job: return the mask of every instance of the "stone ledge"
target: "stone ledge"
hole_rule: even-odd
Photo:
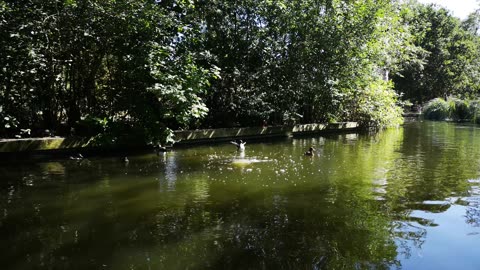
[[[290,136],[293,127],[287,126],[269,126],[267,127],[253,127],[231,128],[209,129],[196,130],[176,131],[174,132],[177,143],[205,142],[222,140],[221,141],[234,139],[237,138],[255,138],[278,137],[286,137]]]
[[[47,138],[36,138],[14,139],[4,139],[0,140],[0,152],[27,152],[49,150],[72,149],[87,147],[89,139],[88,138],[74,137],[62,138],[64,137],[49,137]]]
[[[243,139],[258,139],[276,137],[283,137],[296,136],[336,132],[355,132],[358,128],[357,122],[341,122],[343,123],[320,124],[316,123],[291,126],[244,127],[240,128],[229,128],[211,129],[175,131],[175,138],[178,144],[201,143],[209,143],[242,138]],[[6,154],[11,153],[45,152],[56,151],[64,151],[89,148],[89,138],[73,137],[64,138],[62,137],[50,137],[46,138],[5,139],[0,140],[0,153]],[[96,148],[103,149],[103,147],[94,147]]]
[[[294,136],[299,135],[303,135],[319,133],[326,132],[337,132],[352,131],[356,131],[359,127],[356,122],[342,122],[340,123],[318,124],[318,123],[298,125],[295,125],[292,130],[292,133]]]

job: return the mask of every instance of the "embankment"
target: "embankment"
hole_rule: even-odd
[[[358,124],[354,122],[341,122],[343,123],[320,124],[309,124],[290,126],[276,126],[210,129],[195,130],[175,131],[176,145],[202,144],[220,142],[238,139],[264,139],[278,137],[290,137],[329,133],[335,133],[356,132],[358,128]],[[22,157],[36,155],[63,155],[76,152],[100,153],[103,151],[123,151],[135,149],[140,150],[148,148],[144,145],[133,145],[128,146],[120,145],[113,147],[96,147],[94,148],[89,146],[89,138],[69,137],[50,137],[46,138],[4,139],[0,140],[0,158],[5,159],[12,156]]]

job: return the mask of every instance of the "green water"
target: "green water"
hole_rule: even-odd
[[[26,165],[0,165],[0,269],[398,269],[480,269],[480,139],[480,128],[474,126],[414,121],[397,130],[390,130],[374,135],[338,135],[256,143],[248,142],[244,155],[235,151],[235,146],[228,144],[181,149],[159,156],[155,155],[129,156],[130,162],[126,165],[117,158],[88,158],[82,162],[62,160]],[[302,154],[312,145],[317,149],[314,157],[307,157]]]

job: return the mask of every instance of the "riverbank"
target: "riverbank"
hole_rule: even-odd
[[[290,126],[277,126],[255,127],[209,129],[196,130],[174,131],[176,142],[174,147],[178,147],[195,144],[204,144],[229,141],[237,139],[250,140],[258,140],[274,138],[289,137],[330,133],[335,133],[356,132],[359,125],[355,122],[341,122],[343,123],[319,124],[318,123]],[[26,157],[38,155],[54,156],[58,155],[60,156],[78,152],[84,152],[95,154],[106,152],[125,152],[146,150],[152,147],[145,145],[120,145],[104,147],[93,147],[89,146],[90,138],[72,137],[50,137],[46,138],[0,139],[0,157],[4,160],[9,157]]]

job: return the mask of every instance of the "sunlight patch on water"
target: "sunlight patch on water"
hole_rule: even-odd
[[[231,162],[231,164],[239,166],[243,166],[248,165],[255,163],[267,162],[271,162],[271,160],[262,159],[252,158],[239,158],[237,159],[233,159]]]

